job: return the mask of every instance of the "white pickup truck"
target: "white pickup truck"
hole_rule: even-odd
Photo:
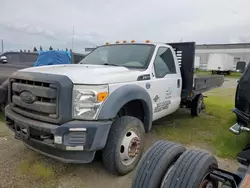
[[[112,44],[101,46],[90,53],[78,64],[45,66],[29,68],[21,70],[12,75],[9,81],[9,104],[5,109],[5,117],[7,126],[15,133],[15,138],[22,140],[27,147],[50,157],[69,163],[90,163],[94,158],[97,151],[101,151],[103,163],[108,170],[115,174],[124,175],[134,169],[140,159],[144,147],[144,133],[150,131],[153,121],[173,113],[180,107],[185,107],[191,109],[191,116],[198,116],[204,106],[202,93],[212,88],[221,86],[224,81],[224,76],[195,77],[193,76],[195,43],[175,43],[169,44],[147,43],[132,43]]]

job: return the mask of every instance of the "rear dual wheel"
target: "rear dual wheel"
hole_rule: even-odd
[[[196,117],[200,116],[201,113],[204,108],[205,110],[204,98],[202,94],[200,94],[196,96],[195,97],[192,101],[191,104],[191,116],[195,117],[196,115]]]

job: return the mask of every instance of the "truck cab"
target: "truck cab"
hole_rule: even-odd
[[[165,116],[177,110],[179,107],[181,101],[182,79],[178,60],[172,47],[166,44],[135,43],[137,44],[115,44],[106,46],[102,46],[96,49],[80,62],[81,64],[86,65],[95,72],[101,72],[96,75],[95,81],[99,78],[102,83],[108,83],[110,88],[110,94],[119,87],[125,85],[133,85],[133,87],[138,86],[147,92],[151,100],[152,108],[153,120],[155,120]],[[91,78],[91,75],[86,75],[86,78]],[[87,71],[91,74],[92,71]],[[87,82],[91,82],[89,79]]]
[[[31,149],[64,162],[73,163],[90,163],[94,158],[96,151],[101,151],[103,164],[110,172],[120,175],[126,174],[135,168],[140,159],[144,146],[144,133],[150,131],[153,121],[172,113],[180,107],[190,108],[192,116],[198,116],[202,108],[203,100],[202,93],[214,87],[218,87],[224,82],[224,77],[218,76],[195,78],[193,74],[195,43],[175,43],[167,44],[151,43],[147,41],[146,43],[134,43],[110,44],[98,47],[90,53],[78,64],[56,65],[36,67],[20,70],[14,73],[9,80],[9,104],[5,109],[5,117],[7,126],[15,133],[15,138],[23,141],[25,145]]]

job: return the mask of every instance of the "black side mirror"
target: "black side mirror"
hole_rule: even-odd
[[[7,63],[7,57],[5,56],[1,56],[0,59],[0,63],[4,64]]]

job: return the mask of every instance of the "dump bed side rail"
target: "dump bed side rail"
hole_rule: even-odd
[[[217,87],[223,86],[222,85],[224,82],[224,76],[222,75],[214,75],[212,76],[206,76],[198,77],[194,78],[194,85],[193,90],[194,94],[198,94],[203,93]]]

